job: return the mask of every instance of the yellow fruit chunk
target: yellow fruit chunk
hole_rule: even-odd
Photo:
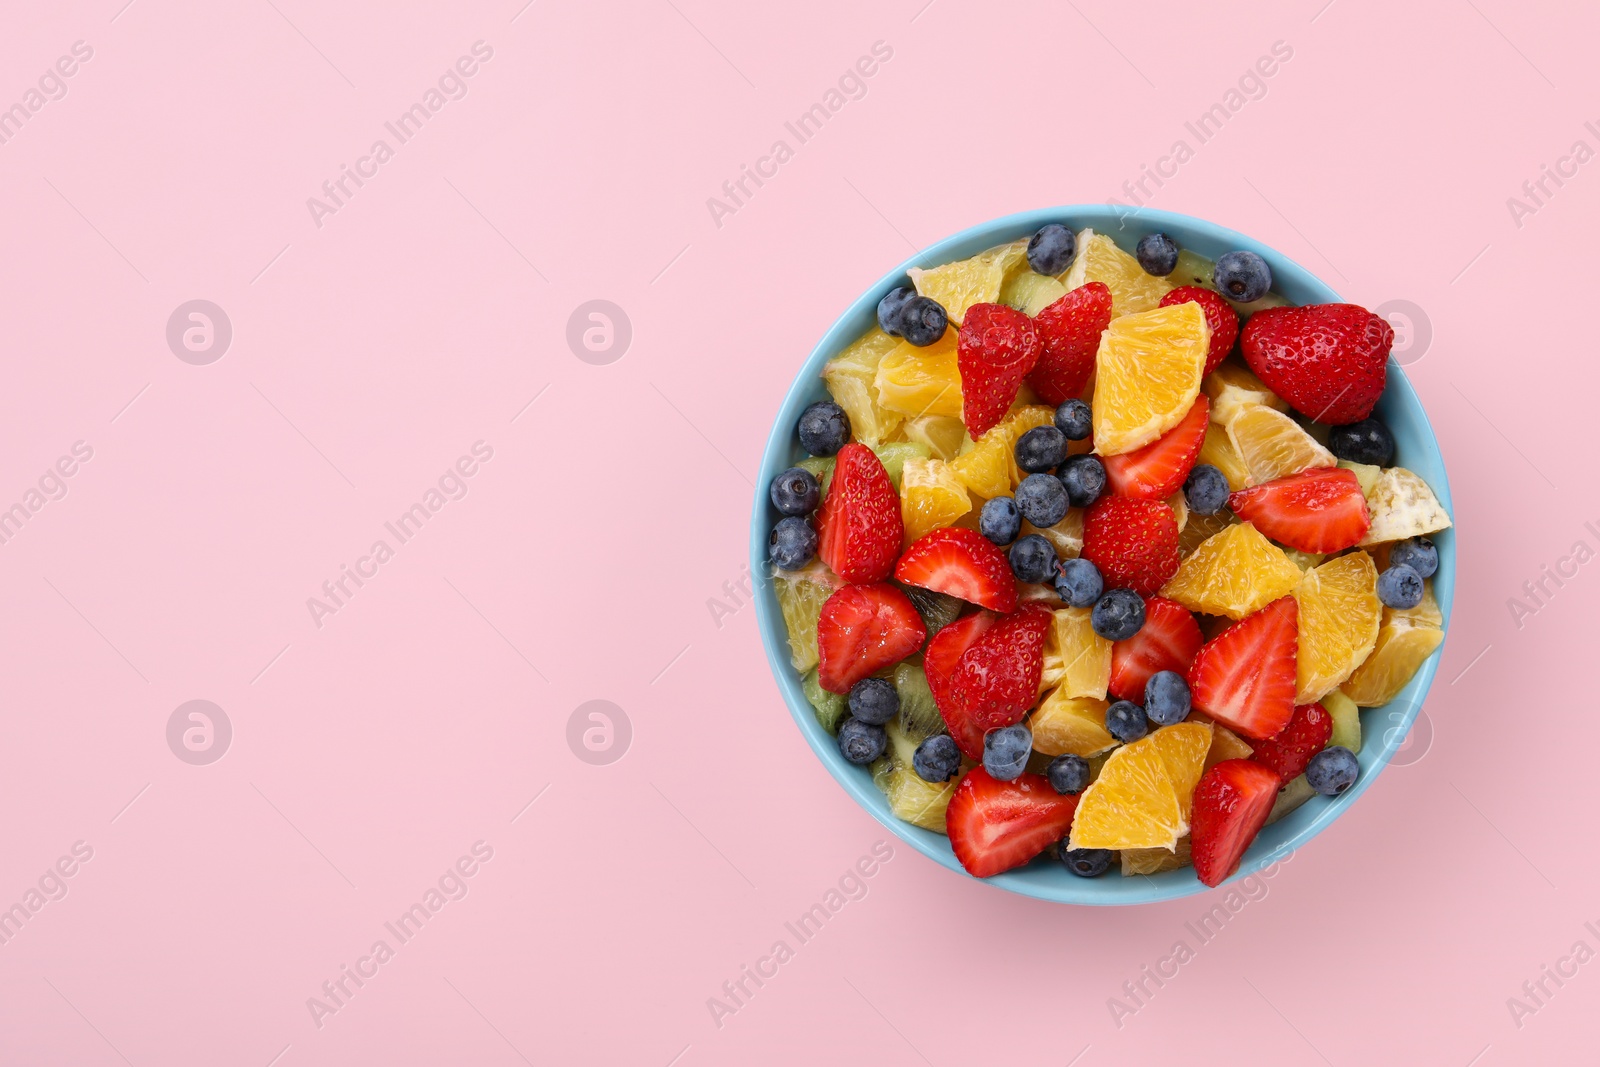
[[[1292,591],[1301,582],[1301,572],[1280,549],[1247,522],[1228,526],[1202,543],[1187,557],[1159,595],[1175,601],[1196,612],[1239,620]]]
[[[1353,552],[1325,562],[1306,573],[1293,593],[1298,603],[1297,705],[1317,702],[1341,684],[1372,654],[1378,635],[1383,607],[1376,591],[1378,572],[1370,556],[1363,552]]]
[[[1326,554],[1314,553],[1308,553],[1292,548],[1284,548],[1287,557],[1301,570],[1302,574],[1310,571],[1320,565],[1326,558]]]
[[[1223,760],[1248,758],[1253,755],[1253,747],[1226,727],[1213,723],[1213,732],[1211,745],[1205,757],[1204,769],[1208,769]]]
[[[1090,281],[1099,281],[1107,285],[1112,294],[1113,318],[1148,311],[1156,307],[1173,286],[1165,279],[1145,273],[1135,257],[1119,248],[1110,238],[1086,228],[1077,235],[1078,255],[1061,280],[1068,292]]]
[[[1375,486],[1382,475],[1384,468],[1376,466],[1363,464],[1347,460],[1339,460],[1338,467],[1353,471],[1356,475],[1364,496],[1370,497]]]
[[[1197,458],[1197,463],[1209,464],[1218,468],[1228,481],[1230,491],[1237,491],[1249,486],[1249,471],[1223,426],[1213,422],[1208,424],[1201,450]]]
[[[823,367],[822,377],[833,400],[848,414],[853,439],[875,449],[894,433],[903,418],[899,413],[883,410],[878,404],[875,380],[879,366],[885,355],[902,343],[874,326]]]
[[[938,415],[927,415],[907,419],[900,428],[907,439],[927,446],[933,456],[946,461],[953,459],[958,453],[966,434],[965,426],[958,417]]]
[[[1189,302],[1115,318],[1100,339],[1093,403],[1093,433],[1096,451],[1103,455],[1118,455],[1141,448],[1177,425],[1186,416],[1197,397],[1211,332],[1199,304]]]
[[[951,469],[973,494],[985,500],[1010,494],[1012,488],[1010,474],[1014,461],[1011,441],[1002,424],[993,428],[978,441],[972,442],[969,438],[956,458],[950,462]]]
[[[1021,531],[1023,535],[1038,534],[1045,537],[1055,548],[1058,556],[1064,559],[1080,556],[1083,545],[1083,509],[1071,508],[1064,519],[1053,527],[1039,528],[1024,520]]]
[[[914,772],[913,756],[922,736],[908,734],[896,719],[886,726],[889,743],[887,754],[873,766],[874,780],[884,789],[890,810],[902,820],[938,833],[946,833],[945,810],[960,780],[960,774],[945,783],[929,783]]]
[[[1225,509],[1216,514],[1208,516],[1191,513],[1187,522],[1180,530],[1180,554],[1185,557],[1192,554],[1201,543],[1238,521],[1229,510]]]
[[[1242,362],[1230,357],[1222,362],[1202,383],[1202,389],[1211,400],[1210,419],[1215,424],[1224,427],[1243,404],[1256,404],[1287,412],[1290,405],[1274,393]]]
[[[1024,269],[1014,270],[1002,285],[999,302],[1019,310],[1032,317],[1066,293],[1066,287],[1055,277],[1034,273],[1023,260]]]
[[[910,458],[906,460],[902,474],[900,498],[906,546],[932,530],[947,526],[970,510],[971,503],[965,486],[945,462],[937,459]]]
[[[1046,697],[1029,721],[1035,751],[1050,756],[1073,754],[1087,758],[1108,751],[1118,743],[1104,728],[1104,716],[1109,705],[1107,701],[1090,697],[1069,697],[1053,692]]]
[[[1372,524],[1361,544],[1368,545],[1405,539],[1433,533],[1451,526],[1451,520],[1427,483],[1415,473],[1403,468],[1391,467],[1383,470],[1366,496],[1368,506],[1372,516]]]
[[[1114,750],[1101,769],[1100,774],[1081,795],[1069,837],[1070,848],[1163,848],[1174,850],[1178,840],[1189,831],[1187,813],[1211,738],[1210,724],[1184,723],[1159,729],[1142,739]]]
[[[1358,706],[1341,691],[1336,689],[1323,696],[1320,702],[1333,720],[1333,726],[1329,744],[1343,746],[1358,754],[1362,746],[1362,734]]]
[[[1399,611],[1385,607],[1374,650],[1341,687],[1343,693],[1359,707],[1381,706],[1393,699],[1443,641],[1442,617],[1428,581],[1425,585],[1424,601],[1415,608]]]
[[[918,293],[936,300],[946,309],[952,327],[961,323],[968,308],[975,304],[998,302],[1005,279],[1019,261],[1025,262],[1026,239],[983,251],[976,256],[930,269],[911,268],[908,273]],[[947,335],[957,332],[952,328]]]
[[[874,381],[879,407],[884,410],[914,417],[936,415],[960,418],[962,404],[961,383],[957,360],[956,330],[951,329],[937,342],[924,348],[902,342],[883,356],[878,366]]]
[[[818,665],[817,628],[821,608],[839,583],[837,577],[821,561],[814,561],[801,570],[790,572],[774,569],[773,575],[774,589],[786,626],[792,664],[797,672],[805,672]]]
[[[1228,436],[1249,473],[1249,484],[1258,485],[1310,468],[1336,466],[1336,458],[1290,417],[1272,408],[1256,404],[1238,406],[1226,428]]]
[[[1191,865],[1191,839],[1186,835],[1178,841],[1174,851],[1163,848],[1139,848],[1122,850],[1119,854],[1120,872],[1123,877],[1157,874]]]
[[[1047,634],[1043,656],[1042,689],[1054,686],[1063,697],[1092,697],[1104,701],[1110,678],[1112,655],[1112,643],[1096,634],[1091,626],[1091,609],[1066,607],[1055,611],[1053,625]]]

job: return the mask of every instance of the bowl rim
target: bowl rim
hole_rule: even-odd
[[[790,663],[786,632],[770,574],[765,545],[775,515],[767,495],[772,477],[795,463],[794,423],[802,406],[815,400],[823,364],[860,335],[864,315],[875,315],[876,304],[889,289],[906,282],[908,268],[940,265],[1028,235],[1046,223],[1057,222],[1111,236],[1129,232],[1129,220],[1138,220],[1141,233],[1165,229],[1198,231],[1207,243],[1259,253],[1272,266],[1275,285],[1309,292],[1298,304],[1344,302],[1334,288],[1283,253],[1235,230],[1193,216],[1153,209],[1119,210],[1110,205],[1076,204],[1018,212],[975,224],[922,249],[879,278],[835,319],[802,363],[787,388],[763,450],[752,512],[750,555],[759,630],[773,678],[804,739],[835,780],[867,813],[909,846],[959,876],[1039,900],[1082,905],[1123,906],[1174,900],[1208,891],[1187,867],[1153,876],[1078,879],[1057,865],[1046,874],[1037,861],[990,878],[975,879],[958,864],[946,837],[895,818],[867,770],[844,761],[831,734],[821,727]],[[1363,710],[1362,772],[1354,787],[1334,798],[1312,798],[1274,825],[1286,828],[1269,848],[1259,839],[1246,853],[1236,873],[1218,887],[1227,886],[1282,861],[1323,831],[1372,785],[1408,737],[1439,667],[1445,641],[1439,646],[1391,703]],[[1444,458],[1426,411],[1399,364],[1391,356],[1382,406],[1403,408],[1423,448],[1421,457],[1405,456],[1411,469],[1426,465],[1433,474],[1425,479],[1454,523],[1454,513]],[[1439,548],[1440,562],[1433,583],[1446,641],[1452,612],[1456,557],[1453,527],[1432,537]],[[1391,727],[1366,737],[1369,724],[1386,712]],[[1099,226],[1110,216],[1116,225]]]

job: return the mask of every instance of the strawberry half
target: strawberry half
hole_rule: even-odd
[[[976,877],[988,877],[1027,863],[1068,833],[1079,797],[1058,794],[1043,775],[1026,773],[1009,782],[995,779],[980,766],[969,771],[955,789],[946,811],[946,822],[951,848],[968,873]]]
[[[1277,774],[1253,760],[1235,759],[1219,762],[1203,775],[1194,792],[1191,826],[1192,859],[1197,877],[1206,886],[1214,888],[1238,870],[1240,860],[1268,818],[1277,796],[1280,783]]]
[[[1202,394],[1178,425],[1148,445],[1126,454],[1101,457],[1112,494],[1137,500],[1163,500],[1180,490],[1193,467],[1203,445],[1209,420],[1210,401]]]
[[[967,310],[959,329],[957,352],[963,402],[962,417],[970,435],[976,439],[1000,422],[1010,408],[1024,379],[1034,368],[1040,353],[1040,342],[1032,320],[1025,313],[1001,304],[975,304]]]
[[[953,527],[934,530],[923,536],[904,553],[895,569],[897,581],[942,593],[1003,613],[1014,611],[1017,605],[1017,584],[1006,556],[990,541],[974,530]]]
[[[948,684],[959,660],[999,619],[989,612],[980,612],[956,620],[939,630],[928,644],[924,654],[924,673],[937,707],[959,749],[970,759],[981,761],[985,731],[974,723],[962,707],[958,707],[951,697]]]
[[[1194,707],[1251,739],[1273,738],[1290,720],[1295,708],[1298,606],[1293,596],[1284,596],[1227,628],[1200,649],[1188,673]]]
[[[1104,282],[1087,283],[1072,290],[1039,312],[1033,320],[1042,346],[1038,361],[1026,380],[1047,404],[1057,406],[1082,393],[1094,368],[1101,334],[1110,323],[1112,312],[1112,294]]]
[[[899,498],[877,455],[864,445],[852,442],[840,448],[826,495],[816,516],[820,558],[841,578],[850,583],[880,582],[891,574],[904,536]]]
[[[960,717],[984,731],[1018,723],[1039,699],[1044,643],[1054,621],[1050,609],[1030,604],[1015,613],[1001,618],[962,654],[948,678],[947,698]]]
[[[1275,393],[1289,402],[1296,410],[1318,422],[1339,426],[1368,418],[1386,384],[1386,363],[1393,340],[1393,328],[1383,318],[1355,304],[1325,304],[1264,309],[1251,316],[1241,334],[1241,352],[1250,369]]]
[[[1271,738],[1254,742],[1251,759],[1274,771],[1282,783],[1286,783],[1303,773],[1310,760],[1327,745],[1331,737],[1333,726],[1332,718],[1320,703],[1295,706],[1290,722],[1278,734]]]
[[[1231,350],[1239,334],[1239,315],[1218,293],[1196,286],[1183,286],[1172,290],[1161,300],[1159,306],[1164,307],[1193,301],[1201,306],[1211,331],[1211,338],[1203,374],[1211,374]]]
[[[1144,596],[1154,595],[1176,573],[1180,560],[1179,532],[1173,510],[1162,500],[1143,501],[1111,495],[1103,498],[1090,507],[1086,515],[1082,556],[1095,564],[1102,574],[1106,588],[1129,588]]]
[[[846,585],[835,591],[823,605],[818,620],[819,684],[830,692],[847,693],[856,682],[920,650],[926,637],[924,622],[907,596],[888,582],[865,585]]]
[[[1303,471],[1230,494],[1229,507],[1240,519],[1253,523],[1262,534],[1286,546],[1310,553],[1333,553],[1359,544],[1371,525],[1371,515],[1355,472],[1335,467]]]
[[[1178,603],[1158,597],[1145,599],[1145,624],[1134,637],[1113,643],[1111,672],[1108,690],[1114,697],[1142,704],[1146,682],[1153,674],[1166,670],[1186,675],[1203,643],[1199,625],[1190,611]]]

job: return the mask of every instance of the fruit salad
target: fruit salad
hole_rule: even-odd
[[[830,360],[822,374],[830,399],[809,405],[795,427],[805,458],[772,480],[771,573],[803,691],[846,760],[869,771],[897,818],[947,838],[969,873],[984,878],[1030,862],[1059,862],[1073,877],[1148,874],[1189,866],[1207,887],[1228,879],[1262,827],[1317,797],[1337,797],[1359,778],[1363,709],[1387,704],[1443,642],[1443,619],[1431,587],[1440,553],[1430,538],[1452,522],[1426,481],[1401,465],[1393,433],[1372,413],[1384,391],[1393,330],[1382,318],[1353,303],[1293,306],[1274,291],[1271,264],[1251,250],[1206,259],[1162,233],[1144,234],[1131,254],[1105,235],[1051,223],[1028,238],[923,271],[882,297],[875,326]]]

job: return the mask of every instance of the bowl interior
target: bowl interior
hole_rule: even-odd
[[[889,289],[904,283],[907,267],[940,265],[1028,235],[1047,222],[1060,222],[1076,230],[1088,226],[1130,251],[1141,235],[1158,230],[1168,233],[1178,244],[1213,259],[1230,250],[1251,250],[1266,258],[1274,273],[1274,289],[1296,305],[1340,301],[1335,290],[1281,253],[1232,230],[1184,215],[1146,210],[1119,220],[1119,212],[1103,205],[1080,205],[1022,213],[976,225],[939,243],[901,264],[855,301],[830,328],[800,368],[778,412],[761,462],[751,532],[751,573],[768,576],[767,536],[779,516],[767,498],[767,487],[776,475],[804,457],[793,428],[804,406],[827,397],[820,375],[824,364],[874,323],[877,303]],[[1235,879],[1247,876],[1310,840],[1363,794],[1404,743],[1434,677],[1441,654],[1436,651],[1389,706],[1362,710],[1361,778],[1347,793],[1335,798],[1315,796],[1290,815],[1263,830],[1243,860]],[[785,627],[770,580],[758,582],[757,613],[765,649],[781,693],[803,736],[837,781],[882,824],[916,850],[964,876],[945,836],[907,824],[894,816],[867,770],[844,761],[832,736],[818,722],[790,663]],[[1153,876],[1123,878],[1113,872],[1096,879],[1078,879],[1046,855],[1030,864],[983,881],[1014,892],[1046,900],[1091,905],[1125,905],[1174,899],[1204,891],[1190,867]],[[1390,426],[1399,448],[1396,462],[1419,474],[1433,489],[1448,512],[1454,513],[1441,453],[1422,406],[1399,366],[1390,360],[1387,387],[1375,413]],[[1431,535],[1441,559],[1432,584],[1448,630],[1455,581],[1454,529]]]

